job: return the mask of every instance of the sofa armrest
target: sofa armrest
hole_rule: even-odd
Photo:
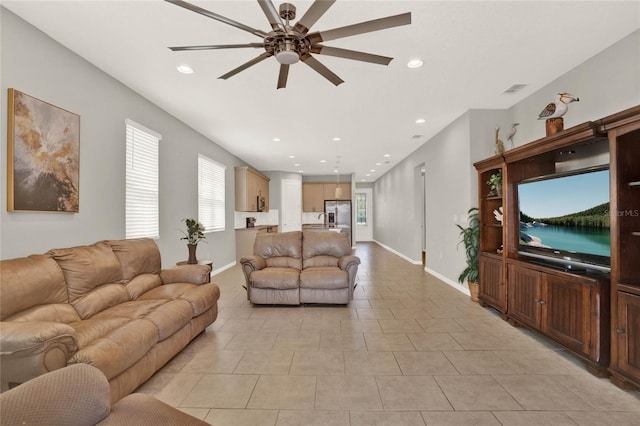
[[[357,266],[361,263],[359,258],[356,256],[352,255],[348,255],[346,256],[342,256],[339,260],[338,264],[339,268],[343,270],[347,270],[351,267],[355,266],[357,270]]]
[[[260,270],[266,268],[266,262],[264,258],[260,256],[247,256],[240,258],[240,262],[244,269],[245,265],[251,269],[251,271]]]
[[[195,264],[191,265],[183,265],[168,269],[164,269],[159,273],[163,284],[180,283],[204,284],[210,281],[211,268],[207,265],[202,265]]]
[[[5,321],[0,324],[0,370],[2,390],[8,389],[10,385],[18,384],[43,374],[66,366],[69,359],[78,349],[75,330],[67,324],[42,321]]]
[[[2,413],[2,423],[9,425],[29,424],[70,425],[93,425],[105,418],[109,415],[110,406],[109,393],[109,383],[101,372],[96,368],[86,364],[75,364],[35,378],[15,388],[0,394],[0,405]]]
[[[135,393],[127,396],[115,404],[111,409],[111,414],[96,426],[128,426],[134,424],[138,426],[172,425],[181,426],[207,426],[209,424],[177,409],[148,395],[139,393]]]

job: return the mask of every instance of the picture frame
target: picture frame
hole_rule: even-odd
[[[8,91],[7,150],[7,211],[63,212],[79,213],[79,170],[80,148],[80,116],[17,90],[10,87]]]

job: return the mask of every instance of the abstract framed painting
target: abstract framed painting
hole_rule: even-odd
[[[80,116],[11,88],[8,94],[7,185],[7,211],[67,212],[74,213],[79,212],[79,159],[80,137]]]

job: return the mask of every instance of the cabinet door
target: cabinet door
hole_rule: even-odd
[[[513,318],[523,323],[536,328],[540,327],[540,313],[541,283],[541,273],[530,269],[521,267],[517,265],[510,264],[508,267],[508,316]]]
[[[619,369],[640,380],[640,296],[617,291],[617,313],[616,335],[614,341],[617,347],[617,363]]]
[[[541,330],[565,346],[579,353],[590,355],[592,319],[590,305],[592,286],[585,284],[581,281],[549,274],[545,274],[545,283],[540,303],[542,307],[542,319]],[[600,314],[594,311],[595,315]]]
[[[303,212],[324,212],[324,183],[303,183]]]
[[[479,278],[479,285],[480,299],[503,312],[506,310],[506,287],[504,284],[502,269],[503,261],[499,259],[484,255],[481,255],[480,259],[479,268],[480,277]]]

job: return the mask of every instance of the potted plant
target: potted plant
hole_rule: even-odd
[[[180,231],[185,235],[180,240],[187,240],[188,244],[189,256],[187,263],[190,264],[197,264],[196,251],[198,242],[202,241],[206,238],[204,234],[205,229],[203,225],[196,220],[191,218],[186,218],[182,220],[186,223],[187,231]]]
[[[491,175],[487,183],[490,187],[490,191],[488,195],[491,196],[498,196],[498,197],[502,196],[502,171],[498,170],[497,172]]]
[[[479,290],[478,286],[479,272],[479,248],[480,226],[478,212],[478,208],[472,207],[468,212],[467,228],[460,225],[456,225],[460,230],[460,235],[461,239],[459,243],[463,243],[465,247],[466,259],[467,266],[461,273],[458,280],[462,284],[466,279],[471,295],[471,300],[478,303],[478,294]]]

